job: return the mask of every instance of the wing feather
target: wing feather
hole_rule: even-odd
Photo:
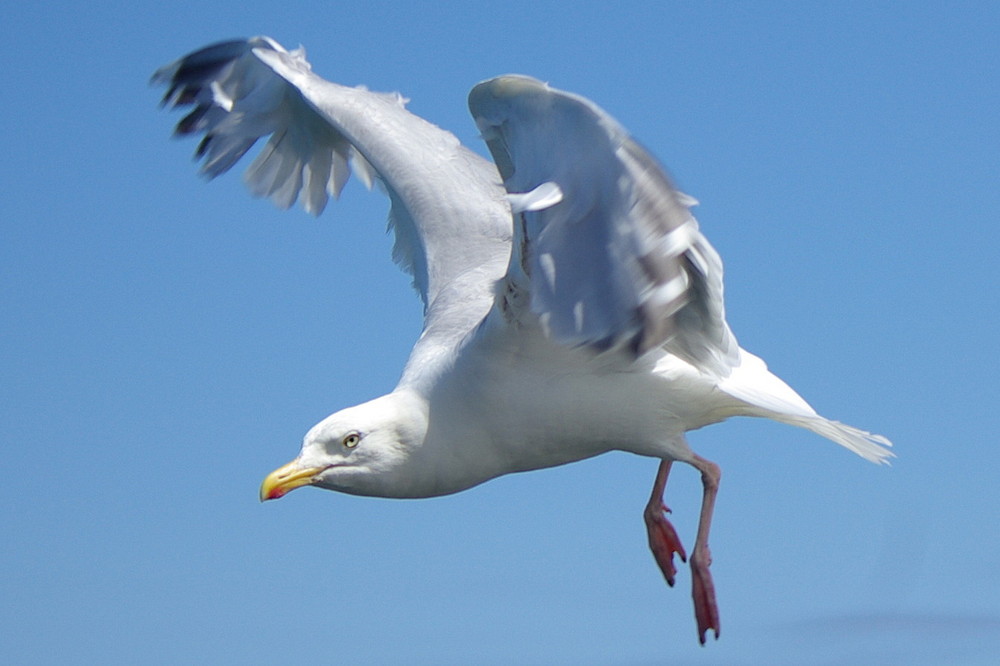
[[[461,146],[451,134],[407,112],[404,97],[343,86],[326,81],[313,74],[302,50],[288,51],[267,36],[215,44],[188,55],[156,71],[152,82],[167,85],[164,105],[195,107],[177,124],[177,135],[205,134],[195,154],[202,160],[201,172],[211,179],[231,169],[263,136],[270,138],[243,175],[252,194],[269,198],[279,207],[289,208],[298,201],[307,212],[318,216],[331,198],[338,198],[352,171],[369,189],[376,183],[388,194],[391,204],[388,227],[396,234],[392,258],[411,275],[427,309],[444,286],[472,269],[480,273],[486,283],[501,276],[509,251],[511,228],[509,209],[494,166]]]
[[[508,282],[530,292],[530,308],[552,337],[568,342],[598,349],[625,348],[637,355],[662,347],[701,368],[725,377],[739,361],[739,349],[724,319],[721,259],[702,234],[689,208],[693,200],[677,191],[662,168],[612,117],[584,98],[550,88],[544,83],[522,76],[504,76],[481,83],[470,94],[470,108],[500,170],[518,216]]]

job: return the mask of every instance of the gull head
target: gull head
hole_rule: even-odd
[[[421,444],[426,433],[427,416],[420,406],[422,402],[415,396],[402,392],[395,392],[368,402],[336,412],[313,427],[306,435],[299,455],[292,461],[270,473],[260,485],[260,501],[280,498],[292,490],[309,485],[353,494],[387,496],[393,495],[393,481],[405,464],[410,453]]]

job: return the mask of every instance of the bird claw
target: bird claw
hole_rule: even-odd
[[[709,568],[712,560],[707,548],[703,551],[694,552],[691,559],[692,581],[692,593],[699,636],[699,641],[703,646],[706,642],[706,632],[713,629],[716,641],[720,634],[720,620],[713,580]]]
[[[655,560],[669,586],[674,587],[677,570],[673,561],[673,555],[677,552],[682,562],[687,562],[687,556],[675,529],[666,517],[669,510],[664,504],[658,506],[652,505],[648,506],[644,514],[649,540],[649,545]]]

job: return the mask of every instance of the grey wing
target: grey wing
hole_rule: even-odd
[[[530,291],[530,308],[553,338],[598,349],[623,348],[636,355],[661,347],[704,370],[725,377],[739,360],[739,348],[725,321],[721,259],[702,234],[689,208],[694,201],[677,191],[660,165],[605,112],[582,97],[559,91],[526,76],[504,76],[481,83],[470,92],[470,108],[502,174],[516,215],[514,250],[506,278],[512,287]]]
[[[302,50],[288,51],[268,37],[219,43],[188,55],[154,73],[153,82],[167,85],[164,104],[195,107],[176,125],[178,134],[205,134],[196,155],[203,159],[202,171],[211,178],[228,171],[262,137],[271,136],[244,175],[252,194],[269,198],[285,209],[299,200],[307,211],[318,216],[331,196],[337,198],[352,172],[367,185],[380,184],[391,200],[389,223],[395,234],[393,259],[411,275],[428,311],[443,287],[470,271],[484,272],[484,279],[499,277],[509,251],[511,228],[509,209],[493,165],[461,146],[455,136],[406,111],[403,97],[335,84],[313,74]]]

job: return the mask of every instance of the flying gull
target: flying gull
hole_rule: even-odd
[[[687,554],[667,517],[662,495],[673,462],[687,462],[701,473],[704,499],[690,564],[699,641],[720,631],[708,539],[721,468],[691,451],[684,433],[735,416],[764,417],[811,430],[878,464],[892,457],[885,438],[822,417],[754,355],[740,348],[724,318],[722,263],[689,210],[695,201],[676,190],[662,168],[615,120],[589,100],[524,76],[501,76],[475,85],[469,96],[470,111],[494,159],[493,165],[462,146],[453,135],[406,111],[403,97],[335,84],[314,75],[302,49],[289,51],[267,36],[208,46],[156,71],[153,81],[168,86],[164,104],[194,107],[177,125],[177,134],[204,134],[196,153],[208,178],[227,172],[261,137],[271,136],[244,176],[251,191],[287,209],[297,201],[317,216],[353,173],[369,187],[376,183],[389,196],[394,259],[411,277],[424,305],[424,326],[395,389],[386,395],[332,414],[308,431],[297,458],[264,478],[260,499],[275,499],[306,485],[366,496],[420,498],[458,492],[504,474],[561,465],[618,449],[660,460],[644,518],[654,558],[670,586],[675,579],[674,555],[687,562]]]

